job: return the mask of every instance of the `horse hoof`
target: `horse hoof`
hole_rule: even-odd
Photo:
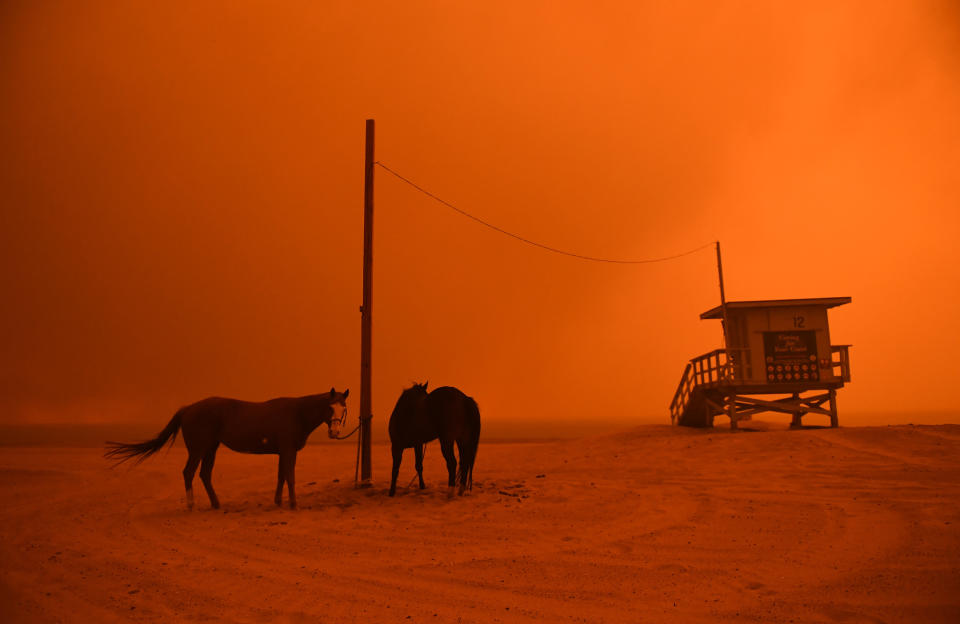
[[[452,499],[454,497],[455,493],[455,488],[451,486],[451,487],[448,488],[447,497],[448,499]]]

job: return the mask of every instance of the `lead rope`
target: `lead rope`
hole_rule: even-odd
[[[360,426],[359,421],[358,424],[356,428],[349,433],[345,435],[339,436],[337,436],[333,439],[341,440],[349,438],[351,436],[359,430]]]
[[[359,486],[359,470],[361,450],[362,435],[358,436],[357,451],[355,469],[355,488]],[[357,419],[360,421],[357,426],[353,431],[342,438],[337,439],[345,439],[360,429],[363,420],[362,416]],[[368,420],[372,420],[373,416],[372,413],[368,418]]]

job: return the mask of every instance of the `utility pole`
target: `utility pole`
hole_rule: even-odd
[[[731,354],[729,348],[729,333],[727,311],[722,266],[720,246],[720,242],[716,240],[716,251],[721,303],[724,348],[727,366],[732,370],[732,363]],[[736,398],[734,393],[725,397],[725,408],[730,418],[730,426],[731,430],[737,430],[736,409]]]
[[[725,295],[721,256],[720,245],[720,241],[715,241],[719,281],[721,305],[724,345],[724,348],[727,349],[729,344],[728,341],[728,331],[727,309]]]
[[[361,386],[360,409],[360,480],[357,487],[368,487],[372,486],[371,463],[371,425],[372,413],[371,374],[372,318],[373,221],[374,167],[374,119],[366,119],[364,200],[363,273],[361,319]]]

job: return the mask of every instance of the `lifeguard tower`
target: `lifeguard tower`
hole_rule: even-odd
[[[829,416],[831,427],[838,427],[836,391],[850,380],[849,345],[831,345],[827,309],[852,302],[850,297],[727,302],[700,314],[701,319],[722,319],[726,346],[694,358],[687,364],[670,406],[671,423],[687,426],[712,427],[715,416],[725,414],[729,417],[731,429],[736,429],[739,421],[751,419],[754,414],[770,411],[792,415],[791,427],[802,427],[802,417],[809,413]],[[755,395],[788,395],[781,398],[759,398]]]

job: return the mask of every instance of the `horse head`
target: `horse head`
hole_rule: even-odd
[[[347,415],[346,400],[349,394],[349,389],[338,395],[335,388],[331,388],[329,401],[330,401],[331,414],[328,423],[328,434],[330,438],[336,438],[340,435],[346,420]]]
[[[415,383],[401,393],[396,405],[393,407],[393,412],[390,416],[390,421],[396,417],[402,419],[413,417],[423,400],[427,398],[427,386],[430,382],[428,381],[421,384]]]

